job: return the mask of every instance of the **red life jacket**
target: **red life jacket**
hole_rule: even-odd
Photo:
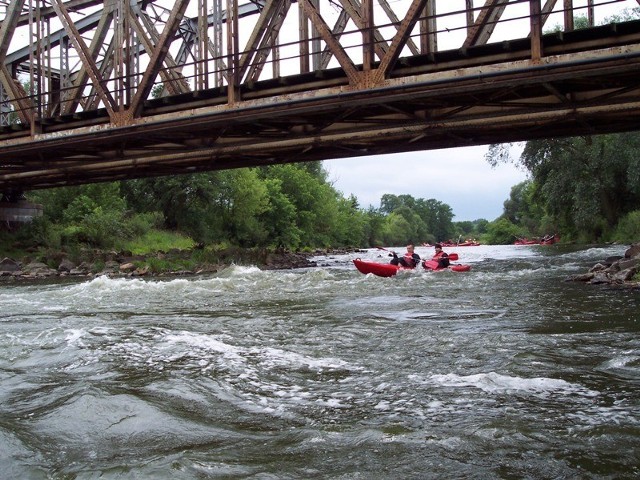
[[[417,265],[418,261],[417,259],[413,257],[415,254],[409,254],[408,252],[404,254],[403,258],[407,265],[408,265],[412,268],[413,268]]]

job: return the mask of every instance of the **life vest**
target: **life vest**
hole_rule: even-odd
[[[406,253],[403,257],[403,259],[407,266],[411,268],[413,268],[417,265],[419,261],[419,256],[417,259],[414,252],[414,254],[412,254]]]
[[[441,251],[437,253],[432,257],[432,261],[437,261],[440,268],[444,268],[449,266],[449,260],[448,255],[445,251]]]

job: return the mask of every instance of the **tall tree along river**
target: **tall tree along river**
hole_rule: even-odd
[[[164,279],[80,279],[33,284],[9,283],[0,284],[0,477],[22,479],[66,478],[277,479],[309,478],[326,479],[490,479],[631,479],[640,476],[640,292],[562,281],[568,276],[584,272],[599,259],[624,252],[625,247],[589,248],[483,246],[452,249],[473,269],[468,273],[409,271],[388,279],[358,273],[350,261],[357,256],[387,262],[386,252],[371,250],[361,254],[317,258],[319,268],[266,272],[253,267],[232,267],[212,276]],[[419,247],[417,254],[431,256],[432,248]]]

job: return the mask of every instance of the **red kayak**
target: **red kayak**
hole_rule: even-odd
[[[412,269],[396,265],[368,261],[364,261],[360,259],[356,259],[352,261],[356,267],[361,273],[366,274],[372,273],[373,274],[382,277],[390,277],[395,275],[400,270],[412,270]]]
[[[423,267],[428,270],[439,271],[446,270],[450,270],[456,272],[466,272],[471,270],[471,265],[455,264],[451,264],[447,267],[440,267],[437,261],[433,260],[425,260],[423,263]]]
[[[398,271],[403,270],[413,270],[413,269],[386,263],[381,263],[369,261],[364,261],[360,259],[356,259],[352,261],[360,273],[366,274],[370,273],[382,277],[390,277],[396,275]],[[442,268],[438,267],[438,261],[424,261],[423,265],[425,269],[437,271],[449,270],[457,272],[466,272],[472,268],[468,265],[457,264]]]

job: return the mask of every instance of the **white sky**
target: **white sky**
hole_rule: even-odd
[[[337,190],[341,191],[345,197],[353,194],[358,200],[361,208],[379,207],[382,194],[408,194],[416,198],[435,199],[450,206],[455,216],[454,221],[476,220],[482,218],[492,221],[502,214],[504,201],[509,198],[511,187],[525,180],[528,173],[511,164],[504,164],[492,168],[484,158],[489,146],[475,146],[408,153],[330,160],[323,163],[329,174],[329,179]],[[518,159],[523,146],[513,145],[511,149],[512,158]]]

